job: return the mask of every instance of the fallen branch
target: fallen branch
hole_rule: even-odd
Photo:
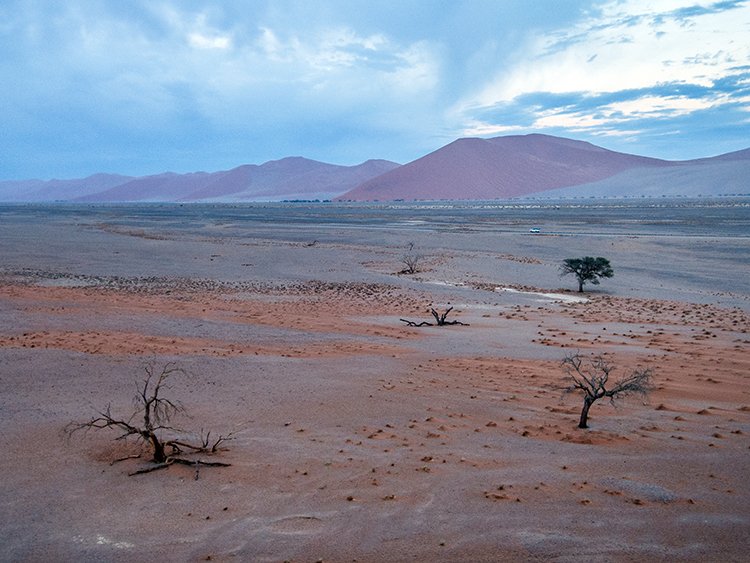
[[[228,467],[232,465],[230,463],[222,462],[214,461],[216,462],[211,462],[199,460],[191,460],[180,458],[173,458],[173,463],[181,464],[191,466],[195,466],[220,467]]]
[[[437,322],[438,326],[453,325],[470,326],[466,324],[459,321],[446,321],[446,317],[453,309],[452,305],[444,312],[440,316],[434,308],[431,308],[431,313],[435,318]]]
[[[181,458],[170,457],[165,462],[151,465],[137,470],[128,474],[129,476],[133,476],[167,468],[174,464],[180,464],[195,467],[197,472],[199,466],[218,467],[228,467],[232,465],[224,462],[210,462],[199,460],[192,460]]]
[[[115,459],[114,460],[110,462],[110,465],[131,459],[136,459],[141,457],[141,454],[131,454],[133,455],[129,455]]]
[[[444,313],[440,314],[433,308],[429,309],[436,321],[437,326],[457,325],[466,326],[471,326],[466,323],[461,322],[456,320],[452,321],[447,321],[446,318],[449,313],[454,309],[451,305]],[[419,322],[419,323],[405,319],[400,319],[400,321],[405,323],[411,327],[435,326],[435,324],[425,321]]]
[[[426,321],[423,321],[419,323],[405,319],[400,319],[400,321],[405,323],[408,325],[406,326],[414,327],[431,326],[435,326],[431,323]]]
[[[133,472],[128,473],[129,476],[148,473],[154,471],[160,470],[168,467],[174,463],[173,459],[168,458],[166,462],[157,463],[144,467]]]

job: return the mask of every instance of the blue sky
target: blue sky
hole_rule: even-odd
[[[214,171],[291,156],[301,156],[337,164],[356,164],[372,157],[406,163],[461,137],[543,133],[585,140],[615,150],[670,159],[705,157],[750,147],[750,1],[614,0],[383,0],[301,1],[90,0],[2,0],[0,16],[0,179],[84,177],[97,171],[138,175],[162,172]]]

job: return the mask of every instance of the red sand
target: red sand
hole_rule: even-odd
[[[0,277],[1,434],[0,559],[11,561],[199,561],[494,561],[498,560],[615,561],[744,561],[750,551],[750,486],[747,475],[750,423],[750,323],[746,311],[677,301],[597,295],[582,303],[559,303],[490,292],[497,285],[475,273],[475,290],[428,284],[431,272],[383,283],[383,264],[398,264],[398,246],[359,256],[355,247],[316,245],[317,263],[379,264],[380,272],[365,272],[359,281],[262,283],[244,288],[212,287],[188,290],[183,283],[114,287],[53,287],[53,280]],[[178,362],[191,376],[171,382],[169,394],[183,403],[190,416],[175,421],[182,439],[195,439],[201,430],[236,435],[215,458],[233,464],[226,468],[173,467],[144,475],[127,475],[148,463],[142,458],[110,463],[141,448],[135,442],[115,441],[116,433],[93,431],[67,439],[62,431],[70,421],[84,421],[111,403],[112,412],[127,416],[144,363]],[[593,405],[589,430],[577,429],[581,397],[565,394],[560,359],[574,351],[605,354],[619,376],[641,366],[654,370],[656,388],[646,401],[636,396],[614,406],[602,401]],[[398,319],[431,320],[428,308],[456,307],[449,316],[470,326],[408,328]],[[275,258],[296,266],[304,248],[274,246]],[[541,268],[539,259],[515,252],[512,263],[525,268]],[[266,248],[242,247],[243,260],[255,261]],[[452,256],[434,266],[450,271]],[[148,239],[137,244],[168,244]]]
[[[588,303],[500,316],[457,315],[472,326],[405,328],[393,316],[406,305],[422,316],[412,295],[364,320],[355,314],[378,288],[322,297],[306,290],[280,295],[217,294],[145,296],[107,290],[6,285],[0,289],[2,310],[57,319],[74,328],[20,331],[7,324],[0,335],[5,361],[4,506],[5,544],[11,559],[186,559],[297,560],[400,559],[491,560],[503,558],[741,560],[747,547],[746,468],[750,414],[748,320],[741,312],[646,300],[598,298]],[[125,373],[143,360],[164,357],[186,361],[190,371],[214,357],[242,359],[247,356],[284,359],[285,364],[249,361],[252,385],[239,364],[190,379],[186,404],[195,418],[184,423],[197,429],[209,423],[217,432],[243,429],[220,458],[233,464],[230,468],[194,470],[178,467],[143,476],[126,476],[144,462],[106,463],[133,449],[101,431],[63,442],[59,429],[72,418],[84,419],[111,400],[125,412],[133,387]],[[631,399],[616,409],[604,403],[594,405],[590,431],[576,429],[580,399],[561,394],[562,374],[558,361],[514,358],[502,350],[441,355],[441,344],[456,334],[480,340],[495,329],[524,331],[541,324],[536,345],[559,348],[560,359],[569,350],[604,350],[622,374],[635,366],[654,366],[658,387],[647,403]],[[281,339],[253,342],[107,329],[100,326],[171,319],[177,327],[214,318],[230,323],[296,329],[312,335],[304,343]],[[87,359],[96,355],[122,365],[116,376],[93,372]],[[345,365],[354,370],[365,361],[366,371],[347,379]]]

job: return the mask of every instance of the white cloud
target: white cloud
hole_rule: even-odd
[[[479,137],[503,135],[518,132],[524,131],[528,128],[522,126],[508,125],[497,125],[488,123],[478,120],[471,120],[465,124],[462,135],[470,137],[480,136]]]
[[[561,128],[573,130],[593,129],[610,127],[639,119],[671,118],[689,114],[695,111],[709,109],[723,103],[725,96],[718,96],[712,99],[697,99],[680,96],[644,96],[630,100],[601,105],[594,111],[566,111],[565,108],[540,111],[532,127],[540,129],[549,128]]]
[[[262,51],[270,60],[282,61],[285,59],[282,55],[284,49],[281,42],[273,31],[267,28],[261,28],[260,36],[258,39],[258,45]]]
[[[347,114],[364,109],[377,115],[401,105],[404,122],[419,101],[427,99],[438,80],[439,62],[427,41],[398,42],[384,33],[361,33],[349,26],[318,24],[307,29],[264,26],[262,18],[238,21],[211,10],[192,11],[180,3],[144,3],[144,11],[134,15],[105,7],[90,9],[84,4],[61,5],[54,19],[28,8],[27,27],[36,31],[32,39],[39,54],[32,62],[35,71],[28,73],[26,89],[39,97],[48,96],[50,107],[65,104],[67,111],[131,128],[148,127],[177,117],[184,110],[221,125],[278,120],[291,121]],[[411,100],[421,94],[421,100]]]
[[[690,98],[683,96],[644,96],[637,99],[613,103],[604,106],[599,110],[611,116],[621,115],[626,118],[631,117],[641,118],[656,117],[663,117],[686,114],[696,111],[710,108],[720,104],[727,98],[723,96],[717,96],[711,99],[697,98]]]
[[[331,73],[345,72],[368,73],[378,75],[418,69],[422,72],[426,71],[425,62],[429,57],[424,44],[398,45],[381,34],[361,36],[349,28],[329,28],[313,34],[292,33],[283,39],[277,31],[263,27],[256,43],[269,62],[283,63],[289,65],[294,65],[308,76],[315,75],[324,76]]]
[[[596,130],[592,135],[599,137],[616,137],[634,139],[639,135],[643,133],[643,130],[613,129],[608,129],[602,128]]]
[[[700,10],[681,10],[688,6],[684,1],[672,0],[645,2],[638,0],[625,0],[603,4],[575,27],[547,36],[534,38],[528,42],[519,62],[510,68],[499,71],[489,83],[461,102],[460,109],[470,115],[472,111],[510,102],[525,94],[543,92],[558,94],[576,92],[593,94],[650,88],[669,83],[676,83],[710,87],[737,66],[750,63],[750,5],[724,11]],[[684,100],[679,103],[689,110]],[[710,3],[702,2],[706,9]]]
[[[398,64],[391,70],[385,73],[390,86],[394,88],[400,93],[407,94],[415,94],[419,92],[427,93],[437,85],[439,81],[440,67],[438,59],[432,52],[427,42],[419,42],[396,54]]]
[[[214,35],[216,36],[208,36],[195,32],[188,35],[188,40],[190,45],[196,48],[203,49],[228,49],[231,45],[231,38],[228,36]]]
[[[262,27],[254,41],[235,49],[205,68],[202,77],[193,84],[204,113],[219,121],[253,115],[259,111],[253,100],[263,103],[265,111],[288,121],[296,111],[298,119],[321,118],[337,114],[344,116],[363,109],[376,115],[394,108],[412,108],[419,102],[423,103],[438,80],[439,64],[428,43],[423,42],[401,45],[381,34],[361,35],[349,28],[329,28],[306,34]],[[230,119],[227,104],[233,109]],[[422,94],[422,100],[413,97]]]

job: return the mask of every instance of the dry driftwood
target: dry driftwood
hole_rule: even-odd
[[[196,469],[196,479],[197,481],[199,468],[200,466],[219,467],[229,467],[231,464],[223,462],[208,462],[200,460],[192,460],[175,457],[169,457],[165,462],[154,464],[142,468],[128,474],[130,476],[143,474],[167,468],[174,464],[180,464],[195,467]]]
[[[405,323],[411,327],[434,326],[458,325],[465,326],[469,326],[469,324],[458,321],[447,321],[446,318],[449,313],[453,310],[453,307],[449,307],[444,313],[440,314],[433,308],[430,309],[431,313],[436,321],[436,325],[430,322],[424,321],[418,323],[414,321],[401,318],[400,321]]]

